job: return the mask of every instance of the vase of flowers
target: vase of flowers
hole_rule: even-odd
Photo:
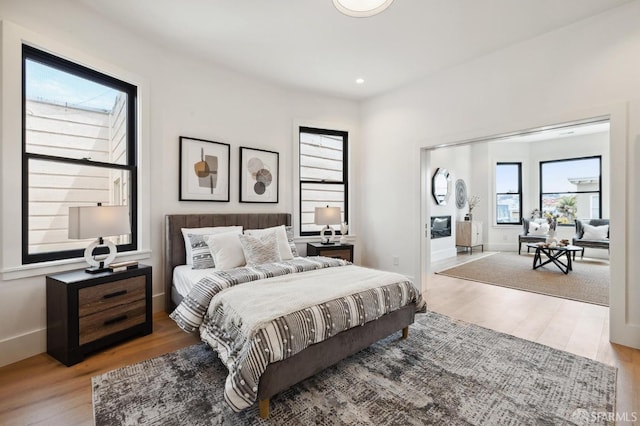
[[[480,200],[479,196],[475,195],[472,196],[467,199],[468,205],[468,212],[465,216],[465,221],[472,221],[472,212],[474,208],[478,205]]]
[[[545,214],[549,226],[548,237],[547,235],[546,243],[551,246],[555,246],[558,241],[556,237],[557,216],[550,213]]]

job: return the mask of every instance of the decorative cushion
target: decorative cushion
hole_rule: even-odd
[[[261,234],[260,236],[255,235],[245,234],[239,236],[239,239],[242,246],[245,259],[248,266],[254,266],[266,263],[280,262],[282,259],[280,255],[277,235],[274,231]]]
[[[549,230],[550,228],[548,223],[541,223],[531,222],[530,221],[529,226],[528,234],[531,235],[544,236],[548,235]]]
[[[230,269],[245,265],[246,261],[244,255],[242,245],[239,238],[243,234],[238,234],[234,232],[226,232],[217,234],[205,235],[204,238],[209,247],[215,264],[217,269]]]
[[[277,240],[277,246],[280,254],[281,260],[290,260],[294,258],[288,239],[286,229],[284,225],[273,227],[270,228],[260,229],[245,230],[244,233],[246,235],[261,237],[268,234],[274,234]]]
[[[214,268],[215,264],[209,247],[204,238],[204,235],[194,234],[188,234],[188,236],[190,243],[192,255],[191,260],[192,269],[201,269]]]
[[[607,239],[609,229],[609,225],[594,226],[587,224],[583,224],[584,233],[583,234],[582,239],[589,240],[603,240]]]
[[[292,256],[297,257],[298,257],[297,247],[296,246],[294,240],[294,234],[293,227],[291,226],[285,226],[286,236],[287,234],[287,240],[291,250],[292,254]]]
[[[233,232],[236,234],[242,233],[242,226],[226,226],[222,227],[213,227],[191,228],[181,228],[181,230],[185,244],[186,261],[188,265],[192,265],[193,259],[191,243],[190,244],[189,234],[193,235],[218,234],[218,233]]]

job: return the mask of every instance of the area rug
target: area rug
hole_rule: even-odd
[[[226,369],[209,348],[202,343],[92,378],[94,416],[96,425],[267,425],[413,425],[442,424],[452,425],[545,424],[606,424],[615,408],[616,369],[602,363],[430,312],[417,315],[407,340],[400,340],[398,332],[271,399],[271,416],[267,421],[259,418],[257,404],[242,413],[233,413],[222,398]]]
[[[442,275],[533,292],[605,306],[609,306],[609,288],[610,284],[609,265],[607,260],[576,259],[573,263],[573,270],[566,274],[562,273],[552,262],[540,268],[533,270],[533,253],[528,255],[519,255],[514,252],[501,252],[436,273]]]

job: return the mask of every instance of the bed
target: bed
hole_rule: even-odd
[[[254,393],[247,401],[257,399],[261,418],[269,417],[269,401],[273,396],[381,339],[401,330],[403,339],[408,337],[408,326],[413,322],[416,311],[424,310],[424,303],[417,290],[410,282],[409,294],[402,295],[405,305],[397,306],[373,320],[327,335],[326,339],[312,343],[290,356],[275,362],[266,363],[259,376],[259,381],[253,389]],[[262,229],[291,224],[291,215],[284,213],[265,214],[224,214],[168,215],[166,219],[164,268],[165,286],[166,304],[166,309],[179,324],[180,312],[184,312],[191,299],[181,303],[185,297],[174,284],[174,269],[186,264],[187,257],[182,228],[222,227],[241,226],[245,229]],[[294,269],[298,272],[305,270],[302,274],[294,274],[297,280],[301,277],[326,274],[321,269],[327,268],[327,274],[349,274],[360,268],[345,261],[325,258],[297,258],[271,269],[267,268],[269,280],[291,281],[289,277],[271,273],[273,270]],[[225,352],[226,343],[216,337],[225,334],[215,322],[217,309],[206,313],[205,319],[208,323],[202,326],[201,335],[220,355]],[[223,293],[232,298],[237,292],[247,292],[251,285],[257,285],[258,281],[237,285]],[[226,272],[220,274],[237,284],[237,278],[230,278]],[[191,330],[199,328],[197,323],[182,329]],[[213,297],[220,305],[223,294]],[[227,401],[237,411],[232,402],[227,397]],[[214,305],[213,300],[207,309],[212,309]],[[393,286],[407,286],[401,282]],[[349,302],[342,301],[345,307]],[[414,297],[408,302],[407,297]],[[230,370],[230,377],[235,373]],[[374,289],[380,293],[384,290]],[[210,343],[212,334],[214,341]],[[355,295],[349,297],[363,297]]]

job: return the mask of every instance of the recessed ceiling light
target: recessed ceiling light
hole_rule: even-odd
[[[362,84],[364,83],[364,79],[362,78],[358,78],[354,81],[358,84]]]
[[[394,0],[333,0],[334,6],[342,13],[348,16],[355,17],[367,17],[375,15],[385,10]]]

